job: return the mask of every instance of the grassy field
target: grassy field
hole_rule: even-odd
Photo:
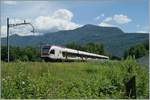
[[[133,60],[128,60],[124,61],[119,61],[97,62],[61,62],[57,63],[43,62],[14,62],[8,63],[2,62],[2,82],[2,98],[14,98],[12,99],[19,98],[129,98],[125,96],[125,84],[131,77],[135,75],[136,77],[136,88],[137,98],[148,98],[149,94],[148,87],[149,76],[147,68],[138,64]]]

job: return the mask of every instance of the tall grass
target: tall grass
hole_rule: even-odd
[[[14,98],[12,99],[21,98],[71,98],[69,99],[76,98],[114,98],[112,99],[119,98],[126,98],[125,93],[125,87],[124,83],[130,79],[130,77],[134,76],[135,74],[136,78],[137,98],[148,98],[149,94],[148,89],[148,70],[144,67],[138,64],[133,60],[128,60],[124,61],[120,61],[94,62],[63,62],[59,63],[41,62],[14,62],[8,63],[2,62],[2,98]]]

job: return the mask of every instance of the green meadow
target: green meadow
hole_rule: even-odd
[[[126,98],[130,98],[125,95],[126,90],[125,89],[125,84],[131,77],[135,76],[136,78],[136,92],[137,98],[149,99],[149,79],[148,66],[145,66],[138,64],[135,60],[131,59],[127,59],[129,60],[119,61],[107,61],[103,62],[99,61],[81,62],[25,62],[9,62],[11,63],[2,62],[1,73],[1,85],[2,90],[1,92],[2,98],[13,99],[20,98],[24,99],[31,98],[37,99],[35,98],[46,99],[56,98],[60,99],[61,98],[78,99],[94,98],[92,99],[103,98],[113,98],[111,99],[119,98],[121,99]]]

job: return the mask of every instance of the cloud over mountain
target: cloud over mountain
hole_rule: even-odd
[[[66,9],[60,9],[54,12],[52,17],[57,19],[61,19],[71,21],[72,17],[73,17],[73,13],[70,11]]]
[[[48,32],[52,32],[60,30],[71,30],[79,27],[80,25],[73,22],[72,23],[73,14],[72,12],[66,9],[60,9],[56,11],[50,16],[40,16],[35,19],[34,23],[38,32],[44,33]]]
[[[80,27],[81,25],[76,23],[72,21],[73,16],[74,16],[72,12],[66,9],[59,9],[55,11],[52,15],[46,16],[39,16],[33,20],[32,21],[28,19],[27,23],[28,22],[30,22],[34,25],[35,29],[35,33],[36,31],[35,35],[44,34],[44,33],[53,32],[61,30],[70,30]],[[20,35],[21,36],[30,35],[34,34],[29,31],[33,30],[29,27],[24,27],[26,26],[17,28],[14,27],[11,31],[12,31],[11,33]],[[4,37],[6,36],[6,28],[7,30],[6,26],[1,26],[1,32],[2,32],[1,36]],[[11,18],[10,23],[12,24],[16,23],[20,23],[24,21],[19,19],[12,20]]]
[[[102,26],[110,26],[108,27],[112,26],[116,26],[126,24],[132,21],[127,15],[119,14],[115,14],[115,15],[108,17],[107,17],[102,21],[101,22],[99,25]]]
[[[122,14],[118,15],[117,14],[113,16],[113,20],[117,23],[120,24],[124,24],[128,23],[132,21],[128,16]]]

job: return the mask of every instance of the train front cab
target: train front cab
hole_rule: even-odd
[[[41,49],[41,58],[45,60],[46,61],[58,61],[61,55],[60,56],[59,50],[58,50],[52,46],[46,45],[44,46],[42,46]]]

